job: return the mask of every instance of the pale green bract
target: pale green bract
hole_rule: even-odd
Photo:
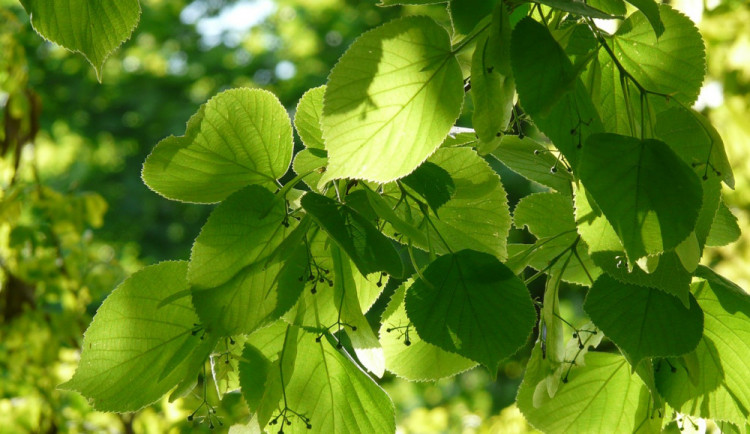
[[[268,187],[276,186],[276,180],[285,174],[291,161],[293,146],[291,122],[284,108],[274,94],[264,90],[241,88],[222,92],[207,102],[190,119],[184,136],[171,136],[161,141],[154,149],[144,164],[142,176],[144,181],[150,188],[167,198],[186,202],[212,203],[221,201],[238,189],[251,184],[258,184]]]
[[[128,39],[137,26],[141,11],[138,0],[101,1],[97,0],[21,0],[22,4],[30,16],[33,27],[43,37],[68,49],[83,54],[95,69],[98,81],[102,80],[102,69],[106,59],[115,49]]]
[[[85,334],[79,367],[72,379],[59,387],[78,391],[91,400],[96,410],[124,412],[136,411],[158,400],[184,378],[190,375],[197,375],[200,364],[196,365],[193,360],[204,361],[216,342],[214,337],[195,327],[199,320],[188,297],[180,297],[164,303],[168,299],[187,290],[187,261],[161,263],[148,267],[134,274],[115,289],[103,303]]]
[[[463,99],[463,79],[459,65],[452,52],[448,35],[444,29],[428,17],[409,17],[390,22],[364,34],[349,48],[332,71],[325,91],[322,124],[329,165],[321,182],[342,178],[364,179],[379,182],[389,182],[409,174],[440,146],[459,115]]]

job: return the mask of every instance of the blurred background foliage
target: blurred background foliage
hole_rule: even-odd
[[[169,202],[148,190],[139,177],[141,164],[154,145],[169,134],[183,134],[187,119],[209,98],[222,90],[239,86],[260,87],[274,92],[291,113],[304,90],[324,83],[331,67],[352,41],[364,31],[400,15],[427,13],[448,25],[444,6],[376,8],[376,0],[141,0],[143,14],[134,35],[106,62],[101,85],[85,59],[44,41],[32,29],[18,0],[0,0],[0,271],[0,433],[47,432],[168,432],[209,431],[206,426],[187,421],[187,417],[201,402],[197,395],[170,403],[165,400],[130,416],[94,412],[79,394],[55,390],[55,386],[71,376],[76,366],[82,334],[104,298],[121,280],[143,266],[166,259],[188,259],[190,246],[212,207]],[[711,250],[705,261],[746,289],[750,287],[750,13],[747,0],[676,0],[669,2],[688,14],[698,25],[707,42],[708,77],[697,107],[711,118],[724,139],[737,178],[735,191],[725,191],[725,198],[746,234],[731,246]],[[394,399],[400,432],[484,432],[523,433],[531,430],[513,404],[527,350],[503,365],[496,383],[480,368],[437,383],[408,383],[387,375],[381,383]],[[247,411],[238,393],[224,397],[217,415],[227,424],[244,421]],[[565,289],[564,316],[579,325],[585,322],[580,307],[584,294],[574,286]],[[512,204],[537,188],[500,167]],[[529,235],[518,230],[511,235],[517,243]],[[543,281],[531,290],[541,296]]]

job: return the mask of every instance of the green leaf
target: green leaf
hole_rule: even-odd
[[[697,364],[692,368],[694,372],[689,372],[683,364],[672,362],[673,369],[662,363],[656,374],[657,386],[669,405],[684,414],[700,417],[726,421],[742,426],[746,423],[750,406],[750,391],[747,386],[750,382],[750,302],[750,296],[743,290],[707,268],[700,265],[696,275],[704,279],[693,284],[692,288],[696,298],[705,315],[703,337],[695,352]]]
[[[380,0],[380,3],[378,3],[378,6],[384,6],[405,5],[418,5],[433,4],[446,3],[451,0]]]
[[[311,89],[304,93],[297,106],[294,119],[294,125],[302,141],[306,148],[324,149],[325,148],[320,125],[323,111],[323,98],[326,88],[324,85]]]
[[[641,12],[646,18],[653,29],[656,37],[658,38],[665,32],[665,26],[660,15],[659,4],[654,0],[626,0],[631,4],[640,10]]]
[[[293,171],[299,175],[310,173],[303,178],[303,182],[313,191],[320,191],[318,185],[328,163],[327,154],[326,150],[315,148],[308,148],[302,150],[295,155],[293,162]]]
[[[400,277],[403,273],[403,267],[400,257],[389,240],[385,237],[364,217],[354,210],[327,197],[312,192],[306,194],[301,201],[303,207],[321,228],[325,230],[331,237],[349,256],[363,275],[367,275],[379,271],[383,271],[395,277]]]
[[[290,164],[293,146],[291,123],[285,109],[273,94],[265,90],[241,88],[222,92],[204,104],[188,122],[185,135],[180,137],[170,136],[159,143],[145,161],[142,176],[145,183],[156,192],[170,199],[198,203],[210,203],[222,201],[233,192],[249,184],[259,184],[268,187],[276,186],[276,180],[285,174]]]
[[[530,138],[526,137],[521,138],[517,136],[504,135],[498,148],[490,154],[499,160],[510,169],[522,176],[541,185],[549,187],[565,195],[572,196],[571,184],[573,177],[560,160],[544,146]]]
[[[335,275],[333,294],[339,310],[339,316],[337,320],[348,325],[347,334],[359,360],[365,368],[379,378],[383,376],[385,369],[385,357],[383,349],[377,337],[370,326],[362,311],[357,294],[357,285],[354,279],[354,273],[351,266],[351,262],[335,244],[330,246],[333,263],[333,271]]]
[[[286,402],[280,403],[282,409],[285,403],[288,408],[309,418],[310,430],[296,418],[289,426],[283,426],[285,433],[377,433],[396,432],[393,404],[387,394],[362,371],[356,365],[346,353],[337,351],[334,343],[326,339],[316,342],[314,335],[300,332],[293,372],[289,381],[286,385]]]
[[[239,334],[248,334],[272,323],[294,306],[304,286],[304,278],[307,266],[305,250],[301,244],[286,253],[283,261],[276,261],[269,264],[263,259],[248,265],[226,282],[214,287],[192,288],[194,304],[201,319],[210,329],[223,336],[231,336]]]
[[[212,212],[192,247],[188,278],[192,286],[197,289],[204,289],[219,286],[233,277],[242,269],[271,255],[281,242],[292,230],[283,224],[286,217],[286,209],[283,201],[261,186],[254,185],[245,188],[231,195]]]
[[[537,126],[562,153],[570,167],[577,169],[580,148],[589,135],[603,131],[603,127],[596,108],[592,102],[591,97],[578,76],[575,68],[563,50],[546,27],[530,18],[525,18],[514,29],[511,44],[511,56],[513,71],[521,104],[526,112],[531,116]]]
[[[332,70],[325,93],[322,125],[325,142],[329,155],[329,166],[322,182],[340,178],[351,178],[388,182],[409,174],[440,146],[459,115],[463,99],[463,79],[459,65],[451,50],[450,40],[446,31],[431,19],[426,17],[408,17],[392,21],[366,33],[356,40]]]
[[[507,129],[511,117],[515,92],[515,84],[510,66],[510,50],[511,28],[505,5],[501,2],[495,9],[488,35],[479,40],[473,54],[471,66],[471,93],[474,109],[472,120],[472,124],[479,138],[486,143],[495,139],[497,135]]]
[[[452,22],[457,32],[462,34],[467,35],[488,15],[492,13],[493,9],[499,0],[451,0],[449,4],[449,8],[451,15]]]
[[[589,254],[592,260],[608,274],[621,282],[635,284],[640,286],[657,288],[680,299],[685,307],[689,306],[689,287],[692,275],[682,266],[675,252],[668,252],[658,256],[659,263],[655,271],[648,273],[635,266],[628,268],[628,262],[620,241],[612,227],[597,207],[593,207],[582,190],[576,196],[576,215],[578,223],[578,230],[582,237],[589,245]]]
[[[652,30],[653,14],[634,13],[622,24],[613,37],[612,49],[619,62],[632,77],[642,86],[649,91],[669,95],[688,107],[695,102],[704,79],[706,67],[705,52],[702,37],[692,21],[688,17],[666,5],[661,5],[659,9],[665,30],[658,39]],[[639,0],[638,3],[653,3],[653,0]]]
[[[456,187],[453,180],[448,172],[441,167],[429,161],[422,164],[413,172],[402,180],[403,184],[411,189],[421,197],[437,215],[439,208],[450,200],[454,196]]]
[[[738,240],[741,234],[737,218],[726,205],[722,200],[711,227],[706,244],[708,246],[723,246]]]
[[[575,15],[601,19],[608,19],[621,18],[621,16],[613,15],[583,2],[566,0],[537,0],[538,3],[546,5],[556,9],[571,13]]]
[[[507,236],[510,229],[510,215],[507,204],[506,194],[499,177],[484,160],[470,148],[448,148],[439,150],[427,161],[447,170],[455,186],[455,192],[451,200],[443,205],[438,216],[429,214],[429,221],[423,212],[427,212],[427,205],[421,207],[409,196],[400,201],[402,192],[395,183],[385,186],[383,196],[401,219],[424,232],[428,237],[428,245],[420,244],[416,239],[412,239],[419,248],[441,254],[464,249],[472,249],[489,253],[502,259],[507,256],[506,248]]]
[[[668,143],[689,164],[701,169],[706,179],[710,171],[720,177],[729,187],[734,188],[734,178],[731,165],[726,154],[723,141],[718,133],[706,118],[699,113],[679,107],[673,107],[665,111],[658,113],[655,129],[656,136]]]
[[[547,373],[543,364],[542,352],[538,344],[532,352],[517,398],[518,407],[532,426],[545,432],[556,433],[606,433],[658,432],[662,421],[655,416],[652,420],[649,390],[637,374],[631,374],[628,363],[622,356],[608,353],[588,352],[585,357],[585,366],[572,368],[567,382],[560,385],[553,399],[546,394],[535,395],[536,386],[547,377]]]
[[[584,286],[590,286],[603,271],[592,261],[588,254],[588,247],[583,240],[578,240],[575,231],[563,235],[539,239],[533,244],[508,244],[509,258],[506,265],[513,270],[515,274],[519,274],[527,265],[538,271],[543,271],[548,274],[558,273],[562,272],[562,280]],[[575,245],[575,253],[572,251]]]
[[[703,313],[691,294],[689,310],[676,298],[659,290],[621,283],[606,275],[601,275],[588,292],[583,308],[596,326],[619,347],[634,367],[644,358],[678,356],[694,350],[701,338],[703,327]]]
[[[69,50],[83,54],[96,71],[97,79],[101,82],[103,65],[105,61],[114,50],[129,38],[137,26],[141,12],[138,0],[125,0],[114,2],[103,2],[92,0],[21,0],[22,4],[31,18],[32,27],[43,37]]]
[[[454,352],[483,364],[494,375],[500,362],[513,354],[526,343],[536,320],[535,308],[525,285],[504,265],[491,255],[471,250],[463,250],[456,253],[442,256],[430,264],[422,273],[426,281],[419,277],[408,290],[405,299],[406,311],[422,339],[445,350]]]
[[[521,103],[525,111],[533,117],[549,115],[553,106],[561,99],[564,94],[574,89],[577,77],[572,64],[563,50],[545,26],[529,17],[520,21],[513,31],[511,50],[512,66]]]
[[[203,342],[216,343],[212,335],[204,336],[205,331],[194,332],[199,319],[188,297],[181,297],[163,305],[161,301],[187,290],[187,261],[163,262],[146,268],[134,274],[117,287],[104,302],[84,335],[83,350],[78,368],[72,379],[58,387],[78,391],[89,399],[97,410],[124,412],[136,411],[156,401],[191,373],[191,368],[195,367],[193,360],[206,360],[214,345],[203,345]],[[197,375],[197,370],[192,370],[192,374]]]
[[[643,140],[614,134],[597,134],[589,137],[581,157],[579,177],[622,241],[631,263],[641,257],[673,249],[686,238],[695,228],[702,202],[702,188],[699,179],[687,165],[663,142],[652,139]]]
[[[404,235],[418,245],[428,245],[428,240],[425,234],[410,223],[401,218],[390,206],[383,197],[371,190],[365,189],[368,201],[377,216],[390,224],[395,232]]]
[[[615,16],[624,16],[627,11],[626,6],[623,0],[587,0],[587,4],[590,6]]]
[[[392,297],[383,315],[379,332],[381,344],[385,353],[386,363],[386,369],[400,377],[413,381],[432,381],[453,376],[474,367],[477,363],[454,353],[449,352],[422,340],[415,329],[407,315],[404,305],[404,299],[406,288],[412,285],[413,281],[407,281],[398,288]]]
[[[274,380],[280,378],[278,371],[278,364],[273,363],[259,350],[251,345],[245,345],[242,354],[242,359],[239,364],[239,373],[242,395],[251,413],[258,415],[258,423],[265,425],[272,416],[268,411],[269,407],[274,410],[282,395],[282,390]]]
[[[561,194],[552,192],[536,193],[526,196],[519,201],[514,211],[514,222],[516,227],[520,229],[526,226],[531,234],[539,238],[551,237],[566,232],[574,232],[576,227],[572,199]]]

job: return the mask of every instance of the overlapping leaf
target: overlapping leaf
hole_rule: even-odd
[[[526,341],[535,323],[535,310],[526,286],[504,265],[491,255],[470,250],[463,250],[456,253],[442,256],[429,265],[422,273],[424,280],[420,277],[407,291],[405,302],[407,314],[423,340],[448,351],[454,352],[483,364],[493,376],[500,362],[515,353]]]
[[[612,134],[599,134],[588,137],[580,163],[580,178],[622,241],[631,262],[644,256],[673,249],[685,239],[694,230],[701,207],[703,191],[699,179],[688,166],[663,142],[654,139],[640,140],[630,137]]]
[[[669,405],[682,413],[699,417],[728,421],[739,426],[745,425],[750,407],[750,392],[747,386],[750,380],[750,296],[740,288],[705,267],[699,267],[697,275],[706,280],[693,283],[692,288],[696,298],[705,315],[703,337],[694,354],[695,363],[689,365],[672,360],[673,370],[663,363],[656,376],[657,386]]]
[[[402,276],[403,268],[400,257],[389,240],[385,237],[364,217],[356,211],[327,197],[313,193],[308,193],[302,199],[301,203],[304,208],[313,218],[349,256],[363,275],[367,275],[379,271],[383,271],[397,277]]]
[[[463,98],[463,78],[457,61],[452,52],[447,32],[431,19],[426,17],[409,17],[390,22],[364,34],[349,48],[332,71],[325,91],[322,126],[330,163],[322,181],[340,178],[353,178],[387,182],[407,175],[423,162],[442,142],[450,130],[459,114]]]
[[[685,307],[677,298],[656,289],[621,283],[606,275],[601,275],[587,293],[584,309],[596,326],[620,348],[634,367],[645,357],[679,356],[695,349],[702,335],[703,329],[703,313],[691,294],[689,308]]]
[[[79,367],[72,379],[59,387],[78,391],[91,400],[95,408],[101,411],[135,411],[158,400],[181,380],[191,374],[197,376],[199,365],[193,361],[204,362],[216,341],[213,336],[194,328],[199,319],[187,296],[163,302],[187,290],[187,261],[165,262],[145,268],[124,281],[103,303],[85,334]]]
[[[508,13],[502,1],[495,9],[488,35],[479,40],[472,59],[471,70],[471,94],[474,105],[474,112],[472,118],[472,123],[477,134],[482,141],[489,142],[506,129],[510,120],[514,101],[515,85],[510,64],[510,46],[511,28]]]
[[[521,104],[526,112],[531,116],[537,126],[562,153],[571,167],[576,170],[578,163],[578,156],[581,146],[589,135],[603,131],[601,120],[588,92],[578,77],[578,72],[565,53],[546,27],[530,18],[526,18],[517,25],[513,32],[511,43],[511,56],[513,71]]]
[[[506,249],[507,235],[510,228],[510,216],[507,204],[506,194],[499,177],[482,158],[469,148],[447,148],[439,150],[427,161],[442,168],[449,174],[455,188],[452,198],[440,207],[438,216],[429,213],[425,216],[427,206],[421,206],[410,197],[401,198],[403,193],[395,183],[384,187],[384,197],[400,219],[427,234],[427,244],[420,243],[416,238],[412,238],[416,246],[425,250],[432,250],[438,253],[447,253],[451,250],[472,249],[489,253],[504,259],[507,255]],[[386,233],[394,234],[386,229]]]
[[[101,82],[103,64],[108,56],[120,45],[129,38],[137,25],[141,12],[138,0],[125,0],[114,2],[104,2],[93,0],[21,0],[22,4],[30,16],[34,29],[47,39],[64,47],[69,50],[82,53],[95,69],[98,78]]]
[[[142,175],[145,183],[156,192],[170,199],[189,202],[206,203],[219,202],[235,191],[249,184],[272,186],[285,174],[290,164],[293,146],[291,123],[285,109],[273,94],[265,90],[240,88],[222,92],[204,104],[188,122],[185,136],[171,136],[161,141],[154,149],[144,164]]]
[[[521,138],[517,136],[505,135],[498,146],[491,154],[513,171],[530,180],[553,189],[568,196],[572,195],[571,183],[573,179],[572,175],[555,155],[539,143],[528,137]]]
[[[407,315],[404,305],[405,290],[412,285],[413,281],[407,281],[395,292],[383,314],[379,333],[386,360],[386,369],[403,378],[413,381],[432,381],[452,376],[476,366],[477,363],[457,354],[446,351],[422,340]]]

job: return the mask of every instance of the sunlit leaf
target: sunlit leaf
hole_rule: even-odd
[[[325,91],[325,86],[320,86],[309,90],[304,94],[297,105],[294,120],[294,125],[306,148],[324,149],[324,143],[320,124],[323,111],[323,98]]]
[[[404,305],[404,298],[406,290],[413,282],[407,281],[399,287],[392,297],[383,315],[380,330],[380,341],[385,352],[386,368],[391,372],[403,378],[413,381],[431,381],[452,376],[476,366],[477,363],[457,354],[449,352],[426,342],[421,339],[408,317]]]
[[[692,287],[696,300],[705,313],[703,338],[695,351],[697,362],[690,373],[684,365],[673,360],[670,366],[662,362],[656,377],[658,388],[670,406],[685,414],[701,417],[727,421],[742,426],[746,423],[750,406],[750,389],[746,388],[750,381],[750,296],[740,288],[701,265],[696,274],[705,280],[694,283]]]
[[[711,246],[721,246],[726,245],[738,240],[741,234],[737,218],[722,200],[712,225],[707,240],[706,245]]]
[[[688,17],[666,5],[660,5],[659,10],[661,19],[664,24],[664,33],[657,37],[652,27],[656,28],[654,11],[650,11],[646,14],[639,12],[634,13],[620,26],[612,39],[611,48],[619,62],[632,77],[647,90],[664,94],[676,99],[686,105],[691,105],[696,99],[704,79],[706,66],[704,45],[701,36],[694,24]],[[647,3],[655,5],[653,0],[637,0],[630,3]]]
[[[409,174],[439,147],[459,115],[463,99],[463,78],[457,61],[452,53],[448,33],[429,17],[409,17],[390,22],[364,34],[348,49],[331,72],[325,93],[322,126],[329,162],[324,181],[340,178],[353,178],[384,182],[388,182]]]
[[[530,180],[553,189],[568,196],[572,195],[571,183],[574,178],[571,174],[555,155],[539,143],[528,137],[520,138],[516,136],[507,135],[502,138],[499,146],[490,154],[498,159],[511,170]]]
[[[608,353],[588,352],[585,357],[585,366],[571,369],[566,383],[561,384],[553,398],[541,393],[536,402],[534,392],[537,385],[548,376],[543,368],[542,349],[537,345],[532,352],[517,399],[518,407],[532,426],[545,432],[597,433],[602,432],[622,433],[643,432],[659,432],[661,421],[658,417],[651,418],[653,409],[649,390],[637,374],[631,373],[630,366],[623,356]]]
[[[235,191],[249,184],[258,184],[270,187],[276,185],[276,180],[285,174],[290,164],[293,146],[291,123],[286,111],[274,94],[264,90],[241,88],[222,92],[204,104],[188,122],[185,135],[177,137],[171,136],[159,142],[145,162],[142,175],[145,183],[156,192],[168,198],[187,202],[208,203],[219,202]]]
[[[83,350],[77,371],[71,380],[59,387],[78,391],[89,399],[97,410],[122,412],[135,411],[158,400],[187,375],[193,359],[205,360],[214,346],[206,347],[203,342],[216,342],[212,336],[195,328],[199,320],[188,297],[181,297],[162,305],[162,301],[187,290],[187,262],[163,262],[146,268],[134,274],[115,289],[102,305],[84,336]]]
[[[113,51],[130,37],[138,23],[141,11],[138,0],[123,0],[115,2],[104,2],[93,0],[21,0],[22,4],[31,17],[31,22],[35,30],[45,38],[64,47],[69,50],[82,53],[95,69],[97,77],[101,82],[103,63]]]
[[[292,229],[284,225],[286,211],[283,200],[274,196],[271,192],[260,186],[250,186],[233,194],[218,206],[212,213],[193,244],[188,275],[191,285],[200,289],[215,287],[226,282],[247,266],[270,256]]]

